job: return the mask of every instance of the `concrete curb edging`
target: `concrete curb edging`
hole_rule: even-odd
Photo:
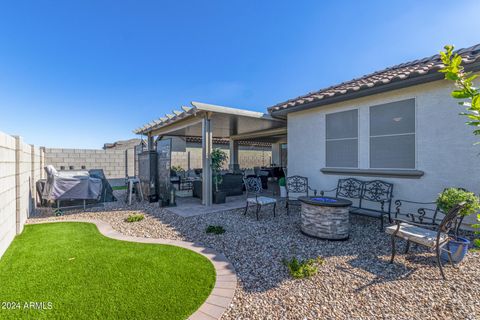
[[[112,239],[131,242],[160,244],[176,246],[190,250],[200,254],[209,259],[215,268],[216,278],[214,288],[206,300],[200,307],[200,308],[189,317],[190,320],[215,320],[220,319],[223,314],[231,303],[237,286],[237,277],[233,267],[223,254],[218,253],[211,249],[191,242],[157,238],[148,238],[129,236],[123,234],[115,230],[107,223],[101,220],[87,219],[68,219],[66,220],[32,221],[31,219],[27,224],[38,224],[62,222],[77,222],[92,223],[96,225],[100,233],[105,236]]]

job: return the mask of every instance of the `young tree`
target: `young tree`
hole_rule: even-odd
[[[473,81],[479,76],[473,74],[470,72],[465,72],[464,68],[461,64],[462,60],[461,56],[456,53],[453,53],[454,45],[448,45],[444,47],[445,51],[440,53],[442,61],[445,67],[438,71],[444,73],[446,79],[454,81],[457,88],[451,94],[453,98],[465,100],[458,103],[465,108],[465,112],[459,113],[469,119],[466,123],[471,126],[475,127],[473,133],[476,135],[480,135],[480,90],[474,86]],[[475,239],[474,242],[477,247],[480,247],[480,239]],[[472,227],[480,230],[480,224],[474,224]],[[480,214],[477,214],[477,220],[480,220]],[[480,232],[476,230],[476,234],[480,234]]]
[[[476,128],[472,132],[476,135],[480,135],[480,92],[478,88],[474,86],[473,81],[479,76],[473,74],[470,72],[465,72],[464,67],[461,65],[462,61],[462,57],[456,53],[453,53],[454,47],[453,45],[448,45],[444,47],[445,51],[440,52],[441,59],[445,67],[438,72],[444,73],[446,79],[454,81],[457,88],[451,94],[453,98],[460,99],[465,100],[458,103],[465,108],[465,111],[460,113],[462,115],[468,118],[467,124]]]

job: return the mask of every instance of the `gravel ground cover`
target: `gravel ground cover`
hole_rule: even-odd
[[[442,281],[432,253],[420,247],[412,246],[409,255],[402,254],[404,243],[397,241],[399,252],[393,265],[388,264],[390,253],[390,237],[379,230],[378,220],[353,216],[351,222],[351,232],[349,240],[340,242],[318,240],[300,233],[299,212],[292,210],[288,216],[282,206],[274,219],[269,208],[262,209],[260,222],[256,220],[252,212],[244,217],[242,209],[185,218],[180,217],[154,204],[143,203],[126,207],[122,200],[101,208],[91,209],[87,212],[69,212],[67,218],[96,218],[110,223],[114,229],[129,235],[187,240],[201,243],[223,253],[235,267],[239,281],[232,304],[221,319],[476,319],[480,319],[480,252],[469,252],[467,258],[455,269],[449,266],[445,268],[448,281]],[[302,259],[315,258],[320,256],[326,260],[317,274],[310,278],[293,280],[288,274],[281,260],[295,257]],[[123,220],[131,213],[145,213],[145,220],[129,224]],[[210,225],[221,225],[227,231],[222,235],[208,234],[204,230]],[[45,210],[35,219],[60,220],[64,217],[49,217],[51,211]],[[123,193],[116,191],[118,197],[122,198]]]

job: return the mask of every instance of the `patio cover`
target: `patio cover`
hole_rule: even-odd
[[[154,136],[159,135],[203,137],[202,121],[205,117],[212,121],[212,135],[216,138],[230,138],[231,136],[240,135],[253,132],[282,128],[286,128],[286,121],[274,118],[267,114],[260,112],[196,102],[192,102],[190,107],[183,106],[181,111],[174,111],[135,130],[134,133]]]
[[[214,138],[230,138],[231,163],[238,163],[238,141],[252,139],[265,142],[277,142],[280,136],[286,134],[286,120],[274,118],[266,113],[196,102],[192,102],[190,107],[183,106],[179,112],[175,110],[164,116],[135,130],[134,133],[148,136],[149,149],[153,149],[153,137],[158,136],[179,136],[202,137],[203,187],[203,204],[212,205],[212,174],[210,164],[210,157]]]

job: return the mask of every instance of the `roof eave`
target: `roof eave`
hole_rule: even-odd
[[[444,79],[444,75],[436,70],[426,74],[409,78],[369,88],[340,95],[295,106],[289,107],[279,110],[270,111],[270,114],[274,117],[283,117],[292,112],[296,112],[332,104],[345,101],[359,98],[371,95],[404,88],[425,83]],[[480,61],[465,66],[465,70],[475,72],[480,71]]]

